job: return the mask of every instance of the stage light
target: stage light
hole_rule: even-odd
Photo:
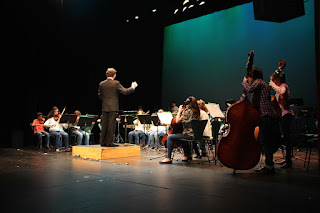
[[[195,6],[193,5],[191,5],[187,8],[189,9]]]
[[[174,12],[175,15],[179,10],[180,9],[176,9]]]
[[[186,4],[189,3],[189,0],[185,0],[183,3],[184,6]]]
[[[157,10],[158,9],[153,9],[152,12],[156,12]]]
[[[135,16],[136,21],[138,18],[139,20],[139,16]]]
[[[127,19],[126,21],[128,24],[129,20],[129,19]]]
[[[182,10],[183,13],[187,8],[186,5]]]
[[[203,1],[198,4],[200,5],[204,5],[205,3],[205,1]]]

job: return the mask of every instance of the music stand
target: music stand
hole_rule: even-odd
[[[164,124],[161,124],[161,122],[158,116],[159,115],[153,115],[155,116],[151,116],[151,118],[153,125],[157,127],[157,137],[159,137],[159,130],[158,132],[159,126],[168,126]],[[158,150],[158,147],[155,149]]]
[[[69,124],[70,123],[74,124],[76,122],[77,116],[76,114],[63,114],[60,120],[60,123],[65,123]]]
[[[88,124],[92,124],[92,122],[95,122],[99,119],[96,117],[80,117],[79,121],[77,125],[81,127],[84,126],[84,130],[86,130]]]
[[[138,115],[138,119],[140,120],[140,123],[145,124],[151,124],[152,122],[152,120],[150,115]]]
[[[84,127],[84,138],[87,136],[85,135],[90,133],[87,133],[87,127],[88,123],[90,126],[92,123],[97,121],[98,119],[98,117],[92,116],[88,117],[80,117],[78,122],[77,126]]]
[[[133,124],[133,122],[135,119],[134,117],[130,115],[125,114],[120,116],[121,121],[120,122],[125,124],[125,143],[129,142],[128,141],[127,134],[127,125],[129,124]]]
[[[60,119],[60,123],[67,123],[68,131],[68,136],[70,140],[70,130],[69,125],[70,123],[73,124],[76,122],[77,116],[76,114],[63,114],[61,118]]]
[[[156,126],[162,125],[160,123],[159,117],[156,115],[152,116],[151,115],[151,120],[153,125]]]

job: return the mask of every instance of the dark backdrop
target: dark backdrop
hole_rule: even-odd
[[[161,106],[161,84],[163,27],[138,20],[127,23],[125,15],[132,5],[116,5],[124,1],[110,1],[65,1],[62,6],[62,0],[40,1],[7,2],[6,9],[8,13],[5,25],[6,38],[3,43],[6,48],[5,62],[6,66],[3,82],[3,98],[9,121],[5,126],[5,138],[0,142],[2,146],[10,146],[12,138],[25,138],[24,143],[32,143],[32,132],[29,124],[34,118],[36,112],[40,111],[47,114],[54,104],[61,109],[66,106],[66,112],[71,113],[78,108],[84,114],[101,114],[101,104],[97,96],[98,83],[106,78],[105,72],[108,67],[113,67],[118,71],[117,78],[124,87],[129,87],[132,81],[137,81],[139,85],[134,94],[126,97],[120,97],[120,108],[126,110],[136,109],[138,105],[142,105],[145,110],[154,110]]]

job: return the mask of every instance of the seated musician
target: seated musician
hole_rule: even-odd
[[[78,110],[77,110],[73,113],[77,115],[76,123],[73,125],[72,125],[71,129],[71,133],[74,135],[76,135],[77,141],[77,145],[82,145],[82,141],[84,137],[84,141],[85,145],[89,145],[89,140],[90,136],[89,133],[88,133],[83,130],[82,130],[80,126],[77,126],[80,118],[81,112]]]
[[[205,102],[201,99],[197,101],[200,111],[200,120],[208,120],[208,121],[204,130],[203,135],[203,136],[211,138],[212,136],[212,128],[209,116],[209,112],[205,105]],[[207,156],[206,149],[205,150],[205,145],[202,141],[202,143],[200,143],[200,147],[202,152],[200,156],[200,153],[195,143],[193,145],[194,150],[197,155],[195,158],[199,158]]]
[[[129,132],[128,134],[129,142],[130,144],[134,144],[134,140],[135,140],[135,144],[139,145],[140,143],[140,138],[141,134],[142,136],[141,140],[144,141],[145,139],[145,125],[140,122],[138,118],[137,119],[133,121],[134,126],[134,130]]]
[[[138,107],[137,115],[144,115],[145,113],[143,110],[142,106],[140,104]]]
[[[205,105],[205,102],[201,99],[197,101],[200,111],[200,119],[202,120],[206,120],[210,121],[209,114],[209,112]],[[211,124],[212,123],[208,122],[204,130],[203,135],[203,136],[208,137],[212,137],[212,129]]]
[[[176,105],[176,104],[177,103],[173,102],[172,101],[171,106],[170,112],[173,113],[178,113],[179,109]]]
[[[49,128],[49,134],[55,136],[55,149],[58,153],[62,141],[63,139],[63,141],[65,144],[66,151],[68,152],[70,151],[68,139],[68,133],[67,133],[63,130],[63,126],[65,128],[67,128],[66,124],[62,124],[58,123],[59,117],[59,110],[55,105],[52,110],[48,114],[46,122],[44,124],[45,127]],[[61,141],[61,136],[62,138],[62,139]]]
[[[49,149],[50,136],[48,132],[45,131],[44,126],[43,124],[45,119],[43,118],[43,114],[40,112],[37,113],[37,118],[33,120],[32,127],[34,127],[34,134],[36,137],[37,143],[40,149],[42,148],[42,136],[45,136],[46,144],[45,143],[45,148]]]
[[[172,134],[167,137],[167,157],[163,160],[158,163],[162,164],[172,164],[172,160],[171,156],[173,147],[173,142],[176,140],[185,139],[192,140],[193,136],[193,133],[191,125],[191,120],[194,119],[199,119],[200,117],[200,111],[198,107],[197,101],[195,97],[190,96],[186,99],[185,104],[186,105],[180,105],[178,113],[176,118],[176,122],[177,124],[182,123],[183,127],[183,132],[181,133],[176,133]],[[187,162],[191,160],[192,160],[191,152],[190,147],[188,142],[182,142],[182,144],[184,152],[184,157],[181,161]]]
[[[151,124],[149,129],[146,134],[147,136],[147,147],[150,148],[150,147],[154,148],[159,147],[159,138],[165,134],[166,130],[166,126],[156,126],[152,124]],[[163,110],[161,109],[157,111],[159,112],[157,113],[163,113]],[[153,142],[152,144],[151,146],[151,142]]]

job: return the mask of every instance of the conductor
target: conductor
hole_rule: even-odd
[[[138,85],[136,82],[132,82],[130,88],[125,88],[121,85],[119,81],[115,80],[117,71],[113,68],[108,68],[106,72],[107,79],[99,83],[98,97],[102,100],[102,115],[101,124],[102,126],[100,138],[100,146],[111,147],[117,146],[113,142],[113,136],[115,132],[116,128],[116,116],[119,109],[119,103],[118,96],[119,92],[122,94],[127,95],[133,93],[135,89]]]

